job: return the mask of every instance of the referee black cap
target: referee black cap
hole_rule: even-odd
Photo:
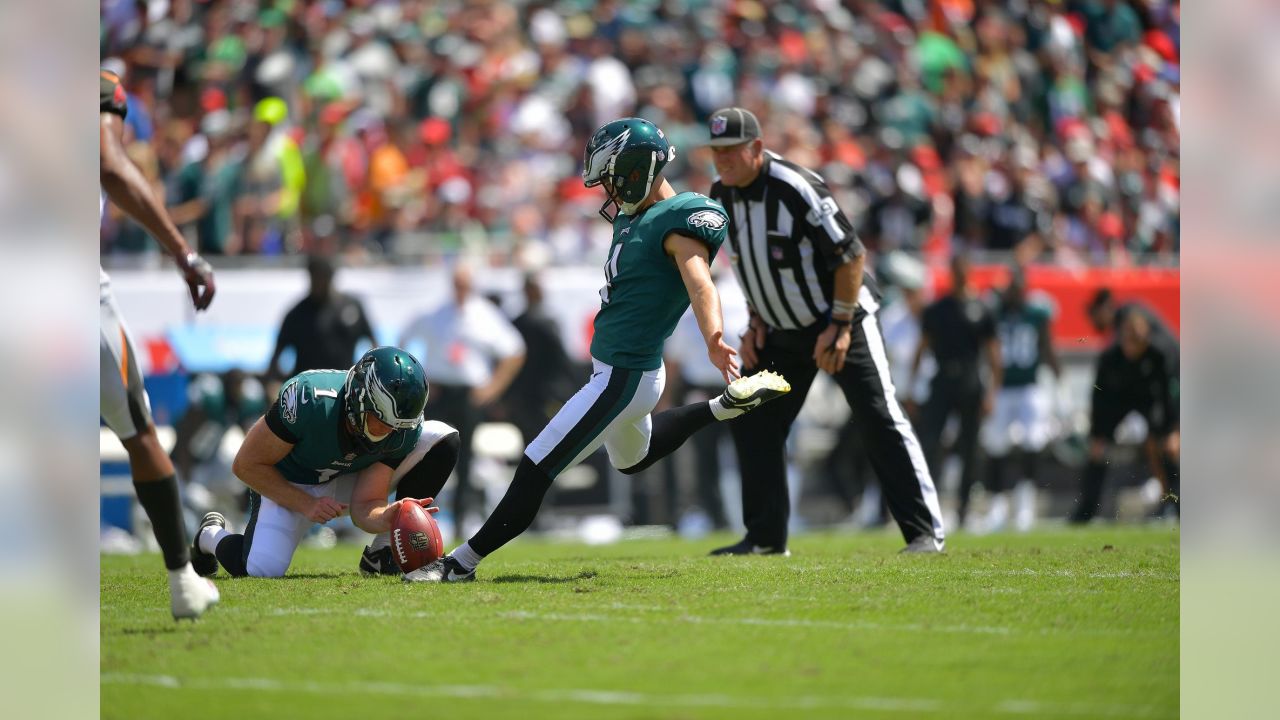
[[[707,145],[713,147],[729,146],[743,143],[762,137],[759,121],[756,116],[748,110],[738,107],[730,107],[718,110],[711,114],[708,121],[709,131],[709,141]]]

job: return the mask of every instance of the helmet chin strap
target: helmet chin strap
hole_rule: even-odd
[[[364,436],[369,440],[376,443],[381,441],[387,438],[391,434],[390,432],[380,435],[376,435],[372,433],[366,428],[364,431]]]

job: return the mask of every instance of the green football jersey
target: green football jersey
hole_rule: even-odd
[[[664,343],[690,304],[688,294],[674,259],[663,250],[664,239],[671,233],[679,233],[705,242],[713,260],[727,234],[728,218],[721,204],[698,193],[686,192],[658,202],[633,217],[621,213],[615,218],[613,238],[605,268],[606,285],[600,289],[601,307],[595,319],[591,353],[594,358],[615,367],[646,371],[660,368]]]
[[[385,439],[373,446],[372,453],[355,447],[346,429],[342,389],[347,372],[342,370],[314,370],[298,374],[284,384],[276,401],[268,411],[266,421],[271,430],[282,439],[295,445],[290,453],[274,466],[291,482],[301,484],[319,484],[327,482],[339,475],[360,471],[378,461],[395,468],[414,448],[422,431],[420,426],[410,430],[395,430]]]
[[[997,327],[1003,364],[1003,387],[1023,387],[1035,383],[1042,358],[1040,352],[1042,335],[1048,332],[1051,311],[1047,306],[1027,301],[1021,308],[1001,307],[997,320]]]

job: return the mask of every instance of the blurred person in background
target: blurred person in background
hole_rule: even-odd
[[[526,303],[524,311],[511,322],[520,335],[525,347],[525,361],[506,390],[504,400],[511,418],[521,433],[525,444],[532,440],[574,392],[574,366],[565,349],[559,324],[545,307],[542,281],[532,272],[524,277],[523,292]]]
[[[746,109],[735,107],[716,111],[710,116],[708,140],[719,175],[709,194],[729,211],[728,248],[732,267],[746,297],[750,320],[739,349],[747,372],[769,369],[787,377],[796,391],[732,426],[742,480],[743,515],[748,534],[739,542],[713,551],[716,555],[787,554],[787,527],[790,511],[785,459],[786,440],[818,371],[829,373],[841,388],[889,504],[910,552],[942,552],[945,538],[936,492],[919,441],[897,400],[876,315],[881,304],[872,278],[864,272],[866,250],[820,176],[765,149],[758,118]]]
[[[347,366],[354,360],[357,349],[363,340],[374,346],[377,342],[362,303],[356,297],[337,291],[334,286],[336,259],[312,254],[307,260],[309,293],[287,312],[280,326],[275,347],[267,367],[266,377],[270,380],[295,375],[303,371]],[[289,347],[295,352],[294,364],[288,373],[282,373],[279,367],[281,357]]]
[[[1118,426],[1130,413],[1138,412],[1147,423],[1148,447],[1155,475],[1160,479],[1164,493],[1155,511],[1157,515],[1180,514],[1179,346],[1150,310],[1133,303],[1115,307],[1110,292],[1101,291],[1089,308],[1096,324],[1104,322],[1115,331],[1115,339],[1098,357],[1091,405],[1088,456],[1076,507],[1069,519],[1074,524],[1088,523],[1100,510],[1107,469],[1107,454]]]
[[[219,505],[218,495],[233,495],[239,489],[224,482],[233,479],[229,464],[221,461],[220,452],[226,433],[235,426],[245,433],[266,409],[266,391],[260,379],[237,368],[221,374],[203,373],[192,376],[187,385],[187,407],[174,427],[175,439],[171,456],[180,476],[186,480],[184,505],[199,516]]]
[[[206,513],[191,549],[197,573],[207,577],[215,575],[219,565],[232,577],[281,577],[287,572],[299,542],[311,527],[348,514],[355,526],[376,537],[363,551],[357,568],[364,574],[399,575],[390,546],[391,524],[403,502],[429,506],[452,472],[458,453],[458,431],[443,422],[423,419],[429,388],[422,366],[412,355],[398,348],[386,346],[367,351],[350,370],[330,369],[306,372],[288,379],[264,415],[251,427],[233,462],[233,472],[250,490],[250,518],[243,534],[229,533],[222,513]]]
[[[306,181],[304,162],[298,145],[291,136],[288,121],[289,110],[285,101],[277,97],[269,97],[261,100],[253,107],[253,119],[249,128],[247,155],[243,180],[244,193],[238,202],[246,224],[241,236],[251,251],[262,254],[277,255],[298,247],[298,211]]]
[[[216,586],[196,574],[192,567],[175,469],[156,433],[134,343],[116,305],[106,273],[100,270],[100,411],[102,419],[120,439],[128,455],[135,492],[152,525],[168,571],[172,614],[175,619],[195,619],[220,600]],[[139,168],[128,158],[122,141],[124,121],[127,113],[127,94],[116,75],[105,70],[100,71],[100,185],[107,198],[142,225],[176,260],[197,311],[206,309],[214,297],[215,287],[211,265],[190,249],[165,211],[164,205]],[[100,213],[106,200],[100,199]]]
[[[924,310],[921,321],[921,340],[912,363],[912,386],[917,378],[926,351],[935,357],[937,370],[929,389],[928,397],[919,413],[920,436],[934,477],[940,477],[943,457],[942,436],[950,416],[955,415],[959,422],[959,433],[951,450],[960,457],[962,468],[957,510],[959,525],[965,522],[971,490],[978,477],[978,443],[981,420],[993,409],[995,392],[1001,385],[1002,365],[999,342],[992,314],[969,281],[971,264],[967,256],[957,255],[951,261],[951,289],[947,295],[931,304]],[[988,382],[984,383],[981,370],[984,360],[988,370]]]
[[[471,485],[472,441],[475,429],[482,419],[484,411],[505,393],[526,360],[526,347],[519,332],[494,304],[475,294],[473,272],[468,262],[458,262],[452,270],[452,296],[440,306],[411,320],[401,333],[398,342],[402,348],[424,347],[423,358],[433,377],[433,390],[427,413],[457,427],[462,439],[452,511],[456,534],[461,536],[474,489]]]
[[[1061,379],[1062,369],[1053,346],[1051,334],[1052,308],[1029,297],[1024,272],[1015,266],[1007,286],[998,298],[995,313],[1002,363],[1001,384],[992,412],[981,431],[988,464],[988,489],[994,496],[982,530],[993,532],[1003,530],[1010,516],[1009,489],[1014,493],[1014,524],[1019,531],[1029,531],[1035,519],[1035,489],[1045,449],[1051,438],[1051,398],[1038,383],[1039,369],[1043,363],[1052,371],[1055,383]],[[1015,468],[1014,482],[1010,484],[1007,472],[1010,457]]]
[[[174,205],[170,211],[175,223],[180,226],[194,225],[198,246],[202,253],[213,255],[236,254],[243,248],[236,222],[236,205],[242,193],[241,183],[244,167],[243,149],[235,146],[231,115],[225,110],[216,110],[205,115],[201,122],[200,133],[189,139],[183,154],[184,163],[171,184],[170,197]]]

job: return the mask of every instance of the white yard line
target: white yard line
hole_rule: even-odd
[[[489,699],[520,702],[571,703],[612,706],[745,708],[790,710],[817,709],[871,710],[914,714],[952,712],[1013,715],[1062,714],[1101,717],[1165,717],[1151,706],[1077,703],[1061,704],[1022,700],[1005,700],[991,707],[958,707],[935,699],[862,696],[818,696],[792,695],[782,698],[739,696],[718,693],[690,694],[667,693],[655,694],[641,692],[575,688],[528,690],[495,685],[451,685],[429,686],[392,683],[323,683],[308,681],[283,681],[264,678],[205,677],[183,678],[167,675],[104,673],[99,677],[102,685],[148,686],[174,690],[238,690],[295,694],[409,696],[432,698]]]
[[[619,613],[553,613],[516,610],[496,612],[490,619],[501,619],[551,622],[626,623],[630,624],[677,623],[750,627],[772,627],[826,630],[957,634],[996,636],[1013,636],[1066,634],[1094,636],[1127,636],[1162,633],[1135,628],[1115,629],[1081,628],[1025,628],[960,624],[882,623],[871,621],[834,621],[787,618],[735,617],[713,617],[683,614],[680,609],[641,605],[611,604],[599,608],[638,611],[649,615],[631,615]],[[247,614],[269,617],[349,615],[359,617],[410,619],[449,619],[456,616],[448,611],[405,611],[380,608],[360,608],[352,611],[326,608],[284,608],[219,607],[215,613]],[[167,608],[158,607],[141,609],[155,613],[167,612]],[[658,612],[665,613],[661,618],[651,616]],[[114,610],[108,606],[103,611]]]

